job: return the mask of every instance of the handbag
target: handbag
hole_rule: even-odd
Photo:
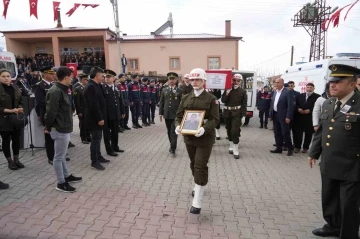
[[[16,113],[9,115],[9,120],[13,127],[16,128],[20,129],[25,127],[28,123],[28,118],[23,114],[14,114]]]

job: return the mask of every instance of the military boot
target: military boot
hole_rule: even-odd
[[[240,158],[238,146],[240,146],[238,144],[234,144],[233,149],[233,154],[235,159],[239,159]]]
[[[229,148],[229,154],[233,154],[233,149],[234,145],[232,141],[228,142],[230,143]]]
[[[200,214],[201,211],[203,198],[204,194],[204,186],[201,186],[196,184],[195,186],[195,190],[192,206],[190,210],[190,213],[195,214]]]

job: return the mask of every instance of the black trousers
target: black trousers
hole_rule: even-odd
[[[98,162],[99,159],[102,158],[101,151],[100,147],[101,147],[102,134],[102,130],[91,130],[93,131],[89,131],[91,136],[90,153],[90,155],[92,163]]]
[[[132,106],[130,108],[132,115],[132,122],[134,123],[138,122],[139,118],[141,115],[141,102],[139,101],[134,101]]]
[[[152,102],[150,105],[150,113],[149,118],[150,116],[149,120],[150,122],[150,118],[153,122],[155,118],[156,104],[157,103]]]
[[[107,128],[103,130],[104,136],[104,142],[107,153],[111,153],[115,151],[113,150],[119,148],[118,144],[119,122],[119,120],[109,120],[108,122],[108,126]]]
[[[173,119],[165,119],[165,123],[166,123],[168,137],[170,144],[170,148],[175,150],[177,147],[177,136],[175,132],[175,120]]]
[[[314,131],[311,118],[310,120],[305,119],[303,120],[297,120],[294,122],[293,129],[293,133],[294,147],[300,149],[302,145],[302,148],[308,150],[311,142]],[[303,137],[304,135],[305,133],[305,137]]]
[[[216,129],[220,129],[220,120],[218,124],[216,127]],[[219,112],[221,112],[220,105],[219,103]]]
[[[279,119],[278,115],[275,111],[273,117],[274,132],[276,144],[276,148],[281,150],[284,145],[284,141],[285,143],[285,147],[286,147],[291,150],[293,147],[291,138],[290,133],[290,125],[288,124],[286,124],[285,119]]]
[[[238,144],[239,142],[241,130],[241,120],[240,115],[233,116],[231,112],[230,112],[228,116],[229,117],[225,117],[225,122],[227,133],[228,139],[229,141],[235,143],[233,144]]]
[[[192,145],[186,144],[186,148],[190,159],[190,167],[195,183],[201,186],[203,186],[207,185],[208,181],[208,165],[207,167],[212,150],[212,145],[201,147],[197,147]]]
[[[359,216],[360,198],[360,182],[353,182],[337,180],[328,178],[326,175],[322,174],[321,176],[322,182],[322,200],[323,216],[327,224],[323,227],[327,227],[333,230],[340,232],[340,239],[357,239],[358,237],[359,228],[360,220]]]
[[[269,110],[265,111],[259,111],[260,124],[263,125],[265,124],[266,125],[268,124],[269,112]]]
[[[120,119],[120,126],[125,127],[127,125],[128,125],[129,118],[130,108],[129,106],[124,106],[125,112],[125,117]]]
[[[2,138],[2,147],[4,156],[7,158],[11,157],[10,142],[13,153],[14,157],[19,155],[20,145],[20,141],[21,129],[13,129],[13,131],[4,131],[0,132],[0,134]]]
[[[91,139],[91,137],[88,131],[86,130],[84,122],[84,118],[83,117],[79,117],[79,121],[80,135],[82,141]]]
[[[45,146],[46,152],[48,159],[48,160],[53,161],[55,151],[54,153],[54,141],[51,137],[50,134],[46,134],[45,132],[44,136],[45,134]]]
[[[142,107],[142,120],[143,124],[144,122],[148,122],[147,121],[150,117],[150,106],[149,102],[143,102]]]

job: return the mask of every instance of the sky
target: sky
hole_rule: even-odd
[[[244,41],[239,43],[239,69],[246,70],[255,70],[264,77],[283,73],[290,66],[291,48],[294,45],[294,62],[308,61],[310,52],[310,37],[303,27],[293,27],[292,17],[309,1],[303,0],[223,0],[219,1],[213,0],[119,0],[119,16],[121,32],[130,35],[148,35],[166,22],[171,11],[174,22],[173,34],[209,33],[225,35],[225,20],[231,20],[232,29],[230,34],[243,37]],[[115,31],[115,27],[110,0],[57,0],[61,2],[62,16],[62,23],[64,27],[108,27]],[[38,0],[38,19],[30,15],[28,0],[11,0],[6,20],[0,16],[0,30],[17,30],[51,28],[57,26],[53,19],[52,0]],[[339,28],[329,27],[327,42],[327,55],[332,56],[341,52],[355,52],[360,53],[360,2],[350,12],[345,22],[343,21],[346,11],[342,12]],[[64,15],[75,3],[92,4],[100,4],[96,9],[79,7],[71,17]],[[327,0],[327,5],[331,7],[341,7],[351,3],[356,0]],[[0,47],[5,48],[5,39],[0,36]],[[0,2],[0,13],[4,12],[2,2]],[[169,30],[162,33],[168,34]]]

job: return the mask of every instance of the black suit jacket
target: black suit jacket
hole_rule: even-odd
[[[104,94],[101,85],[97,83],[91,79],[86,86],[84,91],[85,101],[85,128],[89,130],[102,130],[107,127],[107,106]],[[104,126],[98,126],[98,122],[104,120],[105,123]]]
[[[310,95],[306,101],[306,93],[302,93],[296,96],[296,117],[300,117],[312,120],[312,112],[316,101],[320,96],[319,94],[313,93],[311,96]],[[302,114],[298,112],[298,109],[300,108],[303,110],[310,110],[310,113],[308,114]]]
[[[285,88],[284,88],[282,92],[278,101],[277,108],[277,116],[281,119],[285,120],[287,118],[291,120],[293,119],[294,107],[294,97],[292,93],[289,89]],[[277,92],[275,91],[274,91],[271,102],[270,114],[269,117],[273,119],[274,111],[274,104]]]

